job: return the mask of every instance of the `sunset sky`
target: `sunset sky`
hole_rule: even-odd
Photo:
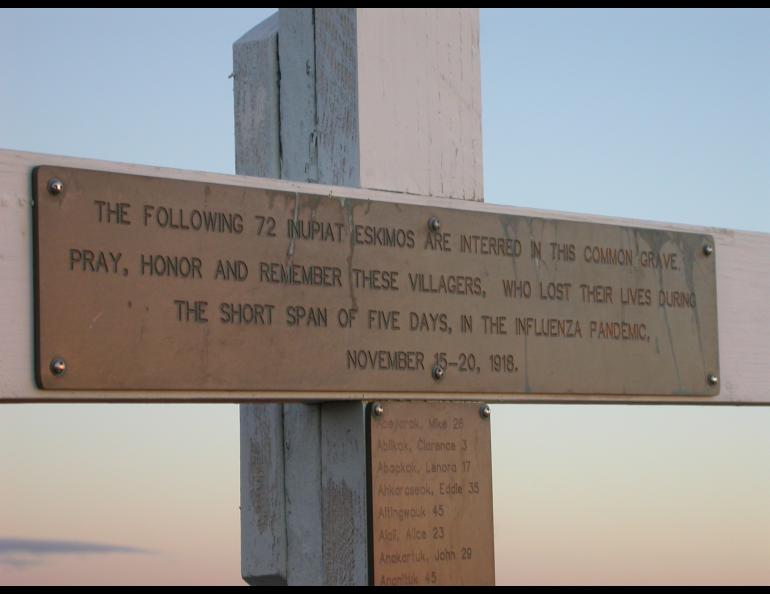
[[[481,41],[485,192],[487,202],[596,214],[770,232],[770,11],[481,10]],[[491,414],[497,584],[770,584],[770,407],[725,407],[561,405],[495,405]],[[238,407],[234,405],[14,405],[0,405],[0,584],[240,584]],[[0,10],[0,148],[229,173],[234,171],[231,43],[275,9],[201,10]]]

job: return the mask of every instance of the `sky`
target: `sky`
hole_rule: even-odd
[[[557,210],[770,232],[770,10],[489,10],[480,11],[485,194],[488,202]],[[496,571],[498,584],[770,584],[770,407],[494,405],[492,417]],[[0,584],[240,584],[238,410],[236,405],[62,405],[1,405],[0,410]],[[231,43],[274,10],[0,10],[0,148],[228,173],[234,171]]]

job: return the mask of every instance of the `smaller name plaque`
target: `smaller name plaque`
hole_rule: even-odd
[[[412,402],[371,403],[368,408],[370,507],[370,580],[373,585],[494,585],[494,555],[490,426],[489,407],[479,402]]]

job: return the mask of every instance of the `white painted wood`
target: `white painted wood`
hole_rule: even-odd
[[[358,105],[361,183],[363,187],[479,201],[483,201],[481,105],[479,43],[479,12],[477,8],[386,8],[382,9],[358,9],[357,17]]]
[[[42,391],[34,385],[33,354],[33,326],[31,172],[36,165],[57,165],[212,183],[391,202],[417,204],[503,214],[713,234],[716,248],[721,390],[719,396],[712,398],[688,397],[687,402],[695,404],[770,404],[770,325],[766,323],[770,315],[770,234],[563,212],[415,196],[355,188],[347,188],[252,177],[190,171],[5,150],[0,151],[0,328],[0,399],[19,402],[124,400],[127,393],[106,391],[94,392]],[[519,395],[489,394],[484,400],[512,402],[623,402],[683,404],[682,398],[655,396],[629,397],[537,394]],[[148,401],[197,400],[211,402],[231,402],[254,395],[215,391],[177,393],[176,392],[131,392],[131,397]],[[317,401],[320,394],[312,392],[260,393],[266,401]],[[391,393],[356,392],[339,395],[354,401],[394,398]],[[427,395],[406,393],[399,397],[425,399]],[[431,398],[442,399],[449,395],[435,394]]]

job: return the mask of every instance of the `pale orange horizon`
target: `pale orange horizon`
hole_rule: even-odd
[[[496,572],[498,584],[770,584],[770,447],[769,408],[517,405],[494,405],[492,418]],[[0,554],[0,584],[240,584],[240,560],[238,410],[236,405],[80,405],[17,405],[0,407],[0,471],[5,478],[0,496],[0,539],[69,540],[143,549],[136,553],[27,555]]]

